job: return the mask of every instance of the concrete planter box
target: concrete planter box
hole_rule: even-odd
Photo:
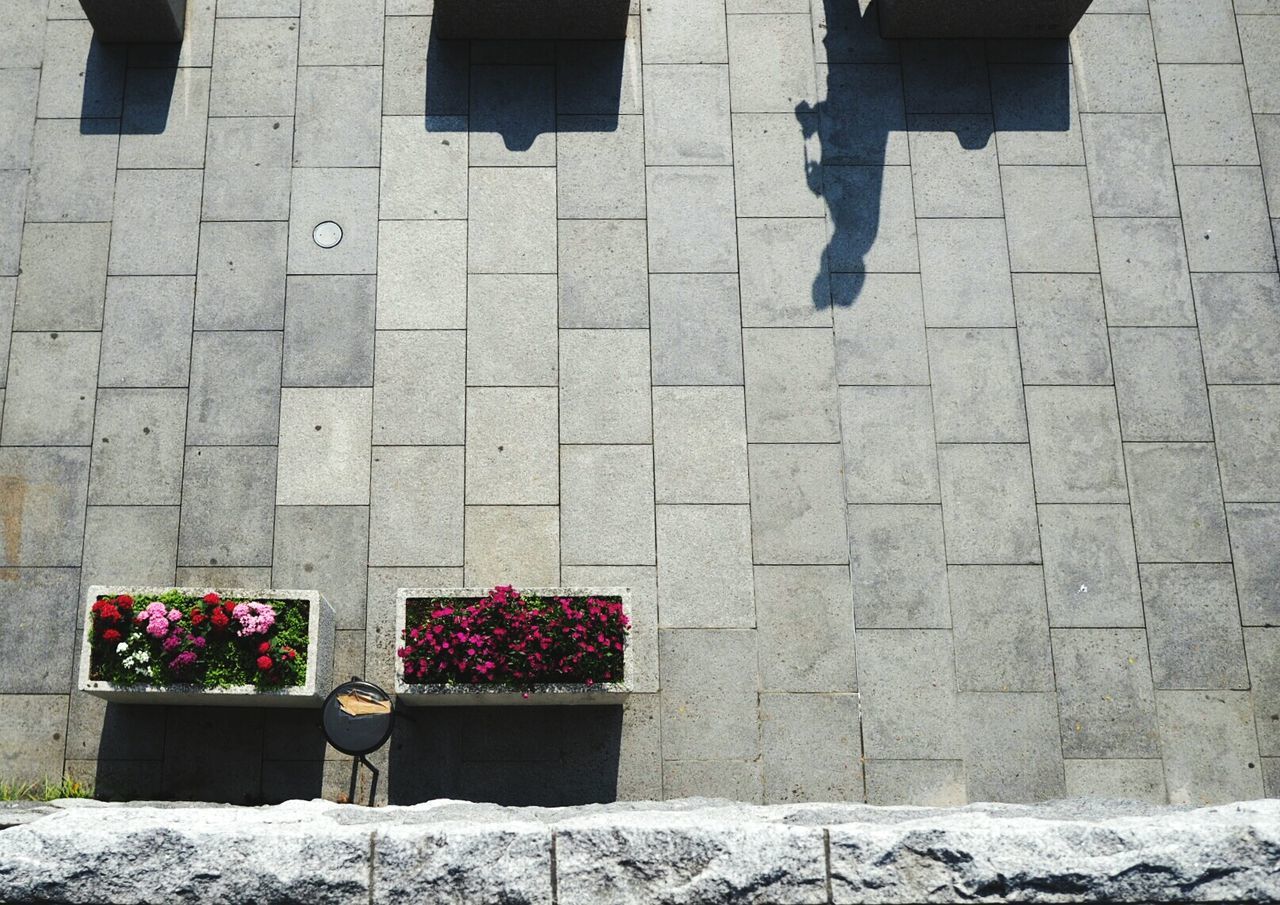
[[[881,34],[887,38],[1066,38],[1088,8],[1090,0],[879,0],[878,5]]]
[[[624,639],[623,680],[615,683],[583,684],[542,684],[527,693],[511,685],[452,685],[412,684],[405,681],[402,660],[395,652],[395,689],[398,701],[410,705],[440,706],[445,705],[527,705],[622,704],[627,695],[638,690],[635,647],[632,641],[634,626]],[[396,604],[396,648],[400,644],[406,624],[406,604],[410,599],[432,598],[479,599],[488,595],[491,589],[427,589],[398,589]],[[629,588],[519,588],[520,594],[544,597],[616,597],[621,599],[624,613],[631,619],[631,593]]]
[[[82,637],[78,684],[80,690],[109,701],[125,703],[271,707],[319,707],[332,687],[335,616],[332,607],[317,590],[270,590],[206,588],[149,588],[93,586],[88,589],[82,615]],[[260,690],[253,685],[213,688],[187,684],[125,686],[90,679],[91,634],[92,630],[91,606],[101,596],[161,594],[172,589],[197,598],[213,591],[225,598],[253,600],[305,600],[308,604],[308,638],[306,677],[303,685]]]
[[[626,32],[630,0],[434,0],[433,28],[439,38],[453,39],[622,39]]]
[[[81,5],[99,40],[105,43],[179,43],[183,38],[187,0],[80,0]]]

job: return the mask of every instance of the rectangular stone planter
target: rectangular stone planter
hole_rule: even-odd
[[[332,607],[318,591],[308,590],[125,587],[92,586],[87,591],[81,622],[81,653],[79,663],[78,686],[80,690],[109,701],[124,703],[202,705],[256,707],[318,707],[332,688],[335,615]],[[308,637],[306,678],[302,685],[285,688],[261,689],[251,685],[217,688],[208,688],[187,684],[125,686],[90,679],[91,634],[92,628],[91,607],[99,597],[126,594],[135,596],[164,593],[173,589],[197,598],[214,591],[224,598],[255,600],[305,600],[308,604]]]
[[[622,39],[626,32],[630,0],[434,0],[433,27],[438,38],[450,39]]]
[[[99,40],[105,43],[179,43],[183,38],[187,0],[80,0],[81,5]]]
[[[1066,38],[1088,8],[1090,0],[877,0],[881,33],[886,38]]]
[[[510,685],[441,685],[409,683],[405,681],[401,657],[395,653],[395,689],[398,700],[404,704],[433,706],[452,705],[530,705],[621,704],[629,693],[646,690],[638,687],[633,627],[624,639],[623,681],[614,683],[541,685],[527,693]],[[406,604],[410,599],[431,598],[479,599],[489,595],[490,589],[461,588],[398,589],[396,604],[396,648],[400,644],[406,624]],[[526,595],[576,597],[595,596],[620,598],[626,615],[631,618],[631,593],[629,588],[518,588]]]

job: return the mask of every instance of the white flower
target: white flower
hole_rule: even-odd
[[[116,654],[121,654],[125,652],[128,647],[127,642],[122,641],[117,645],[116,650]]]
[[[150,656],[148,651],[143,650],[137,652],[135,655],[137,662],[144,664],[149,662]]]

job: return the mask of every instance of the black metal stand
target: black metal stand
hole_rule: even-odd
[[[350,803],[355,804],[359,765],[363,764],[371,772],[372,776],[368,803],[372,807],[376,800],[376,792],[380,770],[363,755],[357,755],[353,760],[348,799]]]

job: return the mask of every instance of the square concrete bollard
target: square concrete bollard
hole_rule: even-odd
[[[877,0],[882,37],[892,39],[917,38],[1066,38],[1088,8],[1090,0]]]
[[[630,0],[435,0],[433,27],[441,39],[620,39],[625,38]]]
[[[99,40],[104,43],[181,43],[184,34],[186,0],[80,0],[81,5]]]

